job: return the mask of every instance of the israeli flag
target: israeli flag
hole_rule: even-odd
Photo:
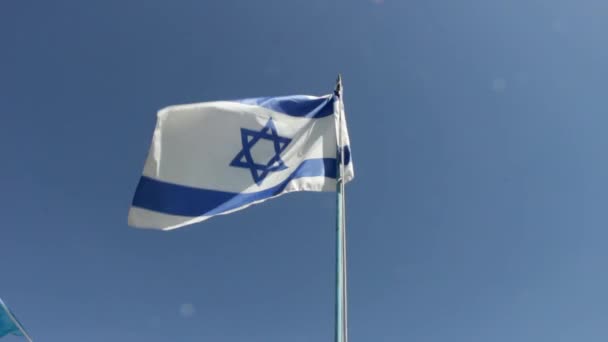
[[[349,139],[339,97],[335,95],[318,96],[290,96],[201,103],[166,107],[159,111],[150,151],[129,212],[129,225],[136,227],[169,230],[202,221],[216,215],[227,214],[280,195],[296,191],[335,191],[337,171],[338,137],[342,139],[344,167],[343,181],[348,182],[355,176],[350,155]]]

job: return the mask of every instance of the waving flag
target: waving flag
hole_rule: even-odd
[[[0,338],[11,334],[18,336],[23,336],[30,341],[31,340],[19,322],[14,315],[2,300],[0,298]]]
[[[230,213],[288,192],[299,191],[335,191],[337,170],[338,136],[342,139],[344,167],[343,180],[348,183],[354,176],[345,119],[339,120],[338,96],[328,95],[319,97],[298,95],[290,96],[201,103],[168,107],[159,111],[150,151],[129,212],[129,224],[136,227],[169,230],[205,220],[213,216]]]

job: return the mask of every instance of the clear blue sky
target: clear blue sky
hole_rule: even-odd
[[[337,72],[344,74],[346,104],[357,179],[348,185],[351,342],[470,342],[605,341],[608,337],[608,154],[606,81],[608,76],[608,4],[602,0],[487,0],[193,1],[23,1],[0,3],[0,170],[1,246],[0,293],[38,341],[79,342],[135,341],[150,342],[213,341],[294,342],[333,341],[334,195],[298,192],[227,216],[168,233],[137,230],[126,226],[128,208],[143,166],[158,109],[171,104],[261,96],[330,93]]]

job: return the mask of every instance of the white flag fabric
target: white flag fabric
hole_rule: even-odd
[[[344,166],[343,178],[346,183],[355,177],[345,119],[342,114],[342,126],[339,134],[339,98],[333,94],[320,97],[297,95],[291,96],[200,103],[166,107],[159,112],[150,150],[129,213],[128,223],[133,227],[169,230],[205,220],[213,216],[230,213],[283,194],[296,191],[335,191],[336,185],[338,149],[338,135],[342,138]]]

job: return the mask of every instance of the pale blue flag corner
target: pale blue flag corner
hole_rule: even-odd
[[[343,178],[345,183],[354,178],[354,172],[346,123],[338,97],[331,94],[317,97],[304,95],[258,98],[233,101],[221,101],[172,106],[160,110],[149,153],[129,213],[129,225],[136,227],[169,230],[205,220],[213,216],[227,214],[289,192],[302,191],[336,191],[338,137],[342,139],[344,167]]]
[[[18,325],[20,325],[17,319],[14,315],[0,298],[0,338],[11,334],[18,336],[23,336],[22,332]]]

